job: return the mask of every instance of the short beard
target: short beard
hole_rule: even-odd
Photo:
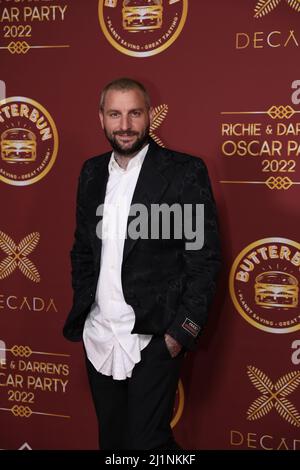
[[[144,146],[148,142],[149,138],[150,125],[148,125],[140,136],[136,141],[130,148],[124,149],[119,145],[114,135],[138,135],[138,133],[129,130],[127,131],[117,131],[110,136],[104,127],[104,132],[113,149],[118,155],[123,156],[129,156],[138,153]]]

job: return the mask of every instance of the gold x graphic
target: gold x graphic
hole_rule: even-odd
[[[14,242],[10,236],[1,231],[0,232],[0,247],[7,256],[0,263],[0,281],[12,274],[17,267],[18,267],[23,274],[32,281],[37,283],[40,282],[40,275],[34,263],[27,257],[36,247],[39,241],[40,235],[38,232],[34,232],[28,235],[21,240],[18,245]]]
[[[157,144],[163,147],[165,147],[163,143],[160,138],[156,135],[154,131],[160,126],[166,117],[168,112],[168,106],[167,104],[163,104],[158,106],[153,109],[153,115],[152,122],[150,128],[150,135]]]
[[[256,18],[260,18],[266,15],[276,8],[279,4],[280,4],[281,0],[259,0],[256,5],[254,10],[255,12],[254,17]],[[300,12],[300,0],[286,0],[287,4],[292,8],[298,12]]]
[[[287,399],[285,397],[293,392],[298,386],[300,382],[300,371],[296,371],[290,372],[279,378],[275,384],[273,384],[269,377],[264,372],[253,366],[247,366],[247,373],[254,386],[263,394],[255,400],[250,406],[247,412],[247,420],[256,420],[261,418],[270,412],[274,407],[281,417],[297,427],[300,427],[300,414],[293,404]]]

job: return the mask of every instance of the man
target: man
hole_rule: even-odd
[[[74,296],[73,305],[64,328],[64,334],[69,340],[78,341],[83,338],[90,386],[99,424],[100,449],[179,449],[174,440],[170,425],[181,364],[185,351],[195,349],[197,339],[206,321],[207,313],[215,288],[215,279],[219,266],[219,245],[215,206],[205,165],[200,159],[159,147],[148,135],[153,115],[148,94],[141,83],[126,78],[112,81],[102,91],[100,105],[100,118],[102,127],[114,151],[86,161],[80,175],[77,200],[77,221],[74,246],[71,253]],[[149,234],[149,223],[154,221],[153,211],[158,205],[190,210],[190,217],[177,218],[165,237],[157,221],[153,225],[155,234]],[[180,230],[190,221],[197,227],[201,214],[197,208],[204,206],[204,244],[199,246],[188,245],[189,230]],[[146,216],[137,223],[132,210],[137,207],[146,210]]]

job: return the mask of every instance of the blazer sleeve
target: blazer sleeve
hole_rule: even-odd
[[[204,243],[201,249],[189,249],[185,248],[183,255],[184,259],[184,273],[186,277],[186,286],[179,300],[179,305],[176,312],[175,318],[166,332],[188,349],[195,349],[195,344],[197,339],[207,320],[208,311],[215,292],[217,274],[219,270],[221,262],[217,216],[215,203],[207,170],[203,161],[198,158],[192,158],[184,177],[181,199],[181,204],[190,204],[192,208],[192,217],[193,227],[195,227],[196,209],[196,204],[204,204]],[[185,238],[185,247],[187,242],[192,241]]]
[[[94,279],[94,270],[93,253],[88,229],[86,205],[86,190],[89,177],[89,163],[87,160],[83,166],[79,177],[77,193],[76,214],[76,223],[73,246],[70,253],[71,257],[72,277],[72,285],[74,293],[75,298],[92,285],[91,283]]]

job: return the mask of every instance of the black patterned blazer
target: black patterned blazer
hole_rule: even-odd
[[[132,306],[135,314],[135,322],[132,333],[162,335],[167,332],[188,349],[195,349],[197,339],[206,321],[210,304],[215,291],[216,276],[220,265],[220,252],[216,210],[206,166],[201,159],[160,147],[150,138],[150,145],[141,168],[131,204],[145,204],[150,211],[150,204],[195,204],[204,204],[205,234],[203,247],[198,250],[186,250],[184,233],[180,240],[171,232],[170,240],[160,236],[156,239],[134,239],[127,237],[124,244],[121,279],[125,301]],[[89,159],[84,163],[79,179],[77,198],[76,225],[74,245],[71,251],[73,298],[73,304],[63,329],[64,336],[71,341],[81,340],[85,320],[94,301],[99,273],[101,253],[101,242],[96,233],[96,227],[100,219],[96,214],[97,207],[104,202],[106,186],[109,174],[108,167],[111,152]],[[197,214],[193,210],[193,218]]]

